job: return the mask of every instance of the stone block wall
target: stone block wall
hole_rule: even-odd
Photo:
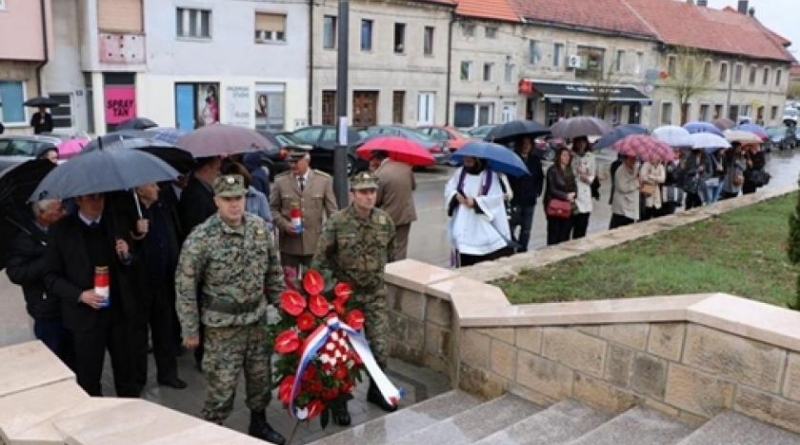
[[[597,409],[616,414],[636,404],[648,406],[693,424],[700,424],[724,410],[732,409],[748,416],[800,433],[800,353],[748,339],[691,322],[669,322],[558,326],[478,328],[462,328],[459,333],[459,387],[490,398],[509,390],[545,406],[567,398],[578,399]]]

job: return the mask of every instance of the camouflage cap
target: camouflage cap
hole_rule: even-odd
[[[364,171],[356,174],[350,178],[350,189],[353,190],[374,189],[378,189],[378,178],[373,175],[372,173]]]
[[[244,185],[244,179],[242,175],[234,174],[232,175],[222,175],[215,180],[213,186],[215,196],[222,197],[238,197],[246,195],[246,189]]]

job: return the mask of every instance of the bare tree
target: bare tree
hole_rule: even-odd
[[[708,54],[695,48],[679,46],[674,48],[667,56],[667,69],[662,72],[661,86],[672,91],[680,106],[681,126],[687,122],[690,103],[692,99],[709,89],[712,83],[711,58]]]
[[[610,67],[607,71],[597,70],[590,76],[591,94],[594,100],[594,104],[595,116],[605,120],[607,112],[613,103],[612,98],[614,91],[618,88],[614,83],[618,80],[613,71]]]

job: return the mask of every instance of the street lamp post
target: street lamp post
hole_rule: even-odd
[[[348,73],[349,39],[349,0],[339,0],[338,15],[338,33],[337,38],[338,42],[337,55],[337,91],[336,98],[337,120],[336,124],[337,132],[337,144],[334,151],[334,161],[333,165],[334,177],[334,191],[340,209],[345,207],[349,204],[348,193],[347,162],[348,132],[347,106],[348,98]]]

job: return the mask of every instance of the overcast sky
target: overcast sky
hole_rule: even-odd
[[[767,27],[793,42],[790,49],[796,58],[800,59],[800,27],[800,13],[798,13],[798,0],[749,0],[749,6],[755,8],[757,18]],[[737,9],[738,0],[708,0],[709,6],[717,9],[721,9],[728,5]]]

